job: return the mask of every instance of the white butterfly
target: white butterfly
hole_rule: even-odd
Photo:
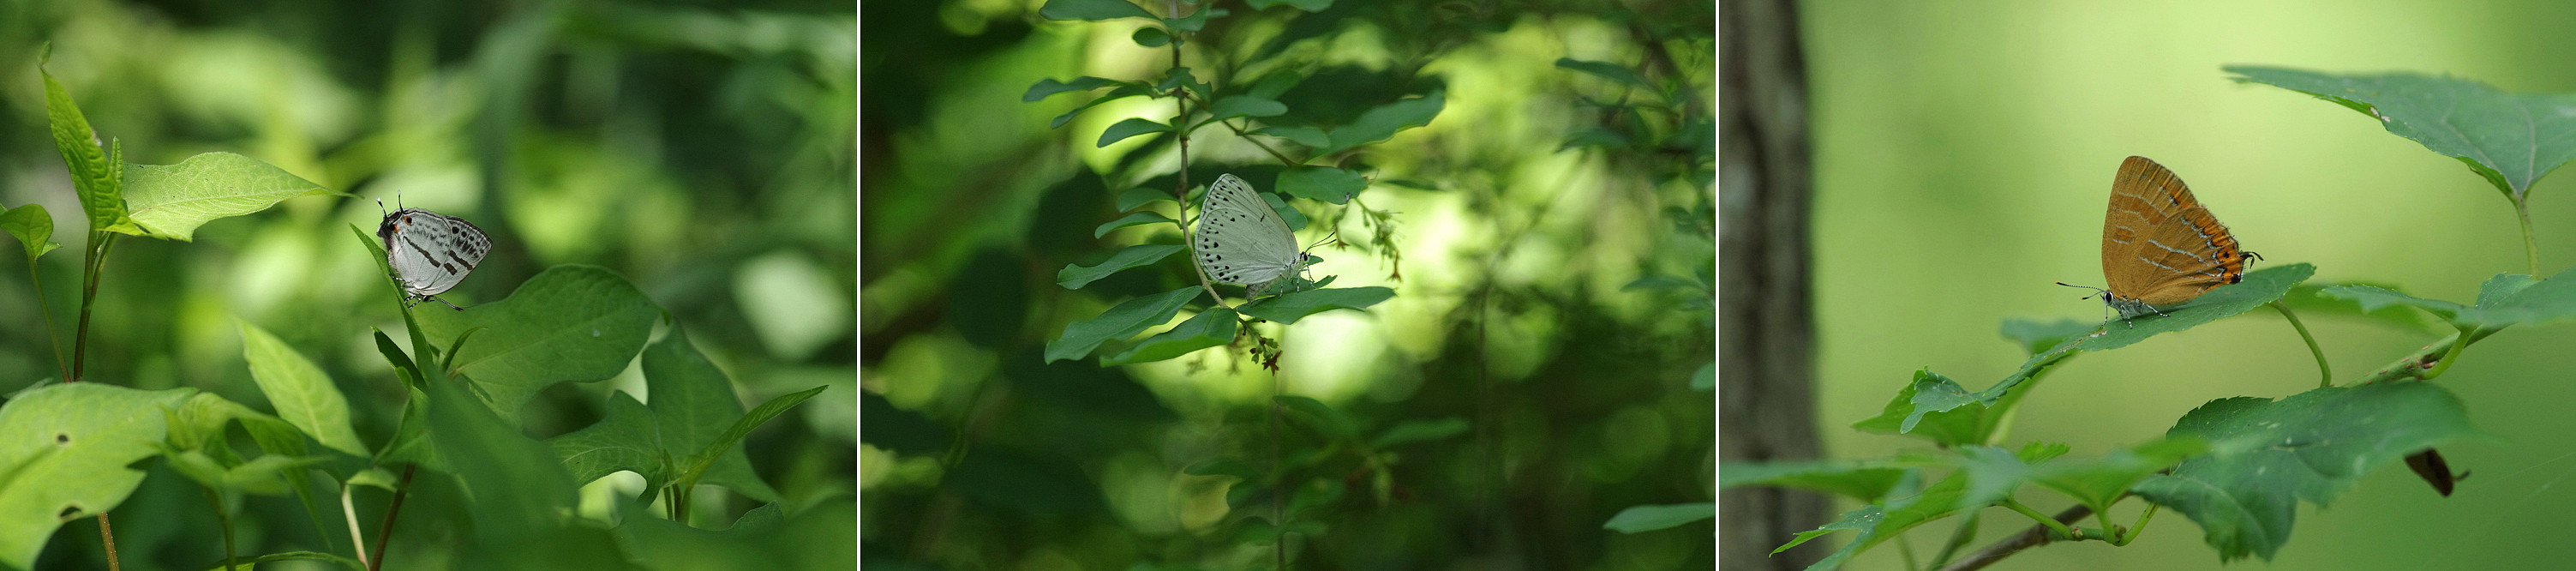
[[[1204,194],[1196,235],[1196,264],[1211,278],[1221,282],[1251,286],[1249,292],[1260,292],[1298,273],[1318,259],[1300,252],[1293,233],[1282,218],[1245,181],[1225,173],[1212,182]]]
[[[436,298],[435,294],[448,291],[463,279],[489,251],[491,242],[483,232],[466,220],[434,213],[423,209],[403,208],[385,214],[378,231],[388,257],[388,263],[402,287],[407,308],[425,300],[434,300],[459,311],[463,309]]]

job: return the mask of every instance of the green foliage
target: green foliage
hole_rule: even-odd
[[[31,266],[38,257],[62,246],[50,239],[53,229],[53,222],[50,215],[43,206],[36,204],[24,204],[0,213],[0,229],[18,240],[24,249]]]
[[[2182,463],[2169,474],[2150,477],[2133,488],[2138,495],[2187,515],[2204,529],[2206,542],[2218,551],[2222,562],[2256,554],[2268,560],[2288,540],[2300,499],[2323,505],[2348,488],[2367,471],[2438,444],[2474,434],[2459,398],[2430,383],[2401,382],[2317,389],[2275,401],[2251,396],[2214,400],[2185,415],[2167,435],[2207,440],[2211,454]]]
[[[1394,294],[1393,289],[1372,286],[1368,287],[1317,289],[1295,292],[1250,302],[1238,308],[1243,315],[1285,324],[1292,324],[1306,316],[1335,309],[1362,310],[1391,298]]]
[[[1341,205],[1365,189],[1368,183],[1366,179],[1357,173],[1342,169],[1323,167],[1298,167],[1281,172],[1276,187],[1278,192],[1291,196]]]
[[[243,352],[254,379],[283,420],[330,448],[355,455],[365,455],[369,453],[353,429],[347,400],[324,372],[311,361],[266,331],[245,321],[236,321],[243,340]]]
[[[1154,133],[1172,131],[1172,126],[1146,119],[1128,118],[1105,128],[1095,146],[1103,147],[1131,137]]]
[[[520,408],[538,391],[558,383],[595,381],[612,377],[623,371],[645,343],[662,309],[622,277],[599,266],[566,265],[547,269],[523,284],[507,298],[462,311],[426,311],[416,314],[422,334],[433,340],[453,340],[473,328],[487,328],[453,355],[454,370],[469,379],[475,395],[506,419],[517,419]]]
[[[1153,14],[1125,0],[1049,0],[1040,8],[1039,15],[1054,20],[1103,20],[1132,17],[1143,18],[1154,18]]]
[[[1749,485],[1773,486],[1812,490],[1874,503],[1887,496],[1907,473],[1905,469],[1881,463],[1833,460],[1829,461],[1763,463],[1729,463],[1721,465],[1719,472],[1719,487],[1723,489]]]
[[[2482,286],[2476,305],[2470,306],[2447,301],[2423,299],[2379,287],[2352,285],[2327,288],[2321,294],[2355,301],[2366,311],[2392,306],[2414,307],[2447,322],[2458,328],[2497,327],[2558,321],[2576,317],[2576,270],[2564,271],[2545,280],[2534,280],[2527,276],[2515,274],[2500,274],[2489,279]]]
[[[104,152],[85,116],[66,90],[39,64],[46,92],[46,111],[53,140],[69,169],[76,193],[90,222],[90,230],[139,234],[143,232],[129,216],[122,187],[124,173],[121,146],[111,143]]]
[[[1135,212],[1111,222],[1105,223],[1096,228],[1094,232],[1094,238],[1104,236],[1111,231],[1126,227],[1159,223],[1170,224],[1177,222],[1159,213],[1151,212]]]
[[[1111,356],[1105,356],[1100,360],[1103,366],[1148,362],[1174,358],[1202,349],[1225,345],[1235,338],[1238,323],[1235,311],[1219,308],[1201,312],[1166,331],[1147,338]]]
[[[1636,533],[1670,528],[1701,520],[1715,518],[1716,508],[1714,503],[1701,502],[1684,504],[1632,506],[1623,510],[1603,525],[1603,528],[1624,533]]]
[[[1060,336],[1047,343],[1045,359],[1049,361],[1079,359],[1088,355],[1105,341],[1126,339],[1143,332],[1147,328],[1166,322],[1189,302],[1197,298],[1202,288],[1191,286],[1154,295],[1133,298],[1124,301],[1095,317],[1067,325]]]
[[[216,152],[197,155],[175,165],[127,165],[123,193],[133,221],[156,237],[190,241],[196,227],[215,219],[259,212],[285,199],[314,195],[341,195],[261,161],[233,153]]]
[[[2392,133],[2418,142],[2431,151],[2458,159],[2514,201],[2521,202],[2533,183],[2569,160],[2576,159],[2576,116],[2560,111],[2576,103],[2576,95],[2515,95],[2472,80],[2405,73],[2369,75],[2336,75],[2284,68],[2239,65],[2222,68],[2241,82],[2260,83],[2309,94],[2371,116]]]
[[[46,386],[22,392],[0,407],[0,460],[0,563],[23,569],[31,568],[47,540],[62,523],[115,508],[143,481],[145,473],[130,465],[157,454],[167,434],[166,413],[197,392],[188,388],[146,391],[95,383],[71,383]]]

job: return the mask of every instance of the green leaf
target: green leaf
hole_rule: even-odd
[[[1121,82],[1119,87],[1101,96],[1083,104],[1052,119],[1049,128],[1060,128],[1080,113],[1091,108],[1110,101],[1151,93],[1151,88],[1145,85]]]
[[[1357,423],[1333,407],[1314,398],[1295,395],[1275,396],[1273,400],[1289,411],[1295,413],[1292,417],[1299,418],[1325,436],[1337,440],[1355,437],[1357,433]]]
[[[1715,517],[1716,509],[1713,503],[1696,503],[1661,505],[1638,505],[1624,509],[1604,524],[1602,528],[1629,534],[1670,528]]]
[[[1103,147],[1131,137],[1153,133],[1171,131],[1171,126],[1159,122],[1140,118],[1128,118],[1106,128],[1098,139],[1097,146]]]
[[[2151,476],[2131,490],[2150,501],[2185,514],[2204,530],[2206,542],[2219,551],[2222,562],[2256,554],[2268,560],[2289,539],[2300,499],[2323,506],[2371,470],[2441,443],[2474,434],[2459,399],[2436,385],[2415,381],[2314,389],[2276,401],[2252,396],[2214,400],[2186,414],[2167,434],[2170,439],[2195,438],[2209,443],[2210,454],[2177,465],[2169,476]]]
[[[703,447],[685,457],[679,465],[682,469],[675,477],[683,486],[698,483],[702,477],[712,475],[710,470],[731,453],[738,452],[742,440],[753,430],[798,404],[828,389],[829,384],[777,397],[754,408],[733,421]]]
[[[1125,84],[1121,81],[1098,77],[1083,76],[1066,83],[1050,78],[1042,80],[1031,86],[1023,95],[1023,102],[1035,102],[1060,93],[1088,91],[1100,87]]]
[[[1848,497],[1867,502],[1874,502],[1888,495],[1905,474],[1904,469],[1875,463],[1838,460],[1797,462],[1722,463],[1718,471],[1720,489],[1751,485],[1804,489]]]
[[[1588,74],[1619,83],[1654,92],[1656,87],[1646,81],[1633,70],[1627,67],[1607,62],[1580,60],[1561,58],[1555,61],[1556,67]]]
[[[2237,81],[2266,84],[2312,95],[2372,116],[2389,132],[2417,142],[2436,153],[2457,158],[2513,200],[2521,202],[2533,183],[2576,155],[2576,95],[2515,95],[2472,80],[2401,73],[2369,75],[2340,75],[2262,66],[2225,66]]]
[[[1915,394],[1912,399],[1914,410],[1900,423],[1899,432],[1912,432],[1928,413],[1939,411],[1949,411],[1966,405],[1977,404],[1980,410],[1984,407],[1976,398],[1950,379],[1931,372],[1927,369],[1919,371],[1914,383]]]
[[[1124,192],[1115,201],[1117,210],[1122,212],[1134,210],[1139,207],[1157,201],[1175,201],[1171,192],[1159,189],[1144,187],[1137,187]]]
[[[2410,307],[2419,309],[2447,322],[2457,322],[2463,312],[2469,311],[2470,307],[2453,302],[2419,298],[2395,291],[2374,286],[2354,285],[2343,285],[2321,289],[2320,295],[2354,302],[2363,312],[2372,312],[2391,307]]]
[[[1431,420],[1406,420],[1395,425],[1382,433],[1371,442],[1371,447],[1380,449],[1418,442],[1440,440],[1454,437],[1464,434],[1472,427],[1466,419],[1459,417],[1445,417]]]
[[[1171,35],[1161,28],[1148,26],[1137,30],[1131,34],[1131,40],[1144,47],[1161,47],[1170,43],[1173,39]]]
[[[1837,568],[1850,557],[1920,524],[1954,514],[1962,507],[1959,501],[1965,492],[1965,476],[1954,474],[1914,495],[1887,500],[1845,513],[1843,518],[1814,530],[1797,534],[1790,543],[1774,550],[1774,554],[1817,537],[1837,531],[1857,531],[1861,532],[1838,550],[1811,566],[1811,570]]]
[[[1283,104],[1274,100],[1246,95],[1235,95],[1220,99],[1212,105],[1209,111],[1211,115],[1209,121],[1214,121],[1240,117],[1268,117],[1282,115],[1289,109]]]
[[[1179,357],[1198,350],[1228,344],[1235,335],[1238,322],[1235,311],[1219,308],[1199,313],[1166,331],[1147,338],[1113,356],[1102,357],[1100,366],[1110,366],[1158,361]]]
[[[195,228],[214,219],[256,213],[286,199],[312,195],[341,195],[265,162],[235,153],[218,152],[195,155],[175,165],[128,165],[123,190],[133,221],[160,238],[190,241]]]
[[[2033,483],[2065,494],[2098,511],[2106,510],[2135,484],[2144,478],[2207,451],[2207,445],[2198,438],[2185,436],[2168,438],[2117,450],[2101,457],[2061,458],[2040,464],[2029,477]]]
[[[1163,22],[1174,30],[1196,32],[1203,29],[1208,19],[1212,17],[1220,17],[1230,14],[1228,10],[1213,8],[1202,8],[1192,13],[1188,16],[1176,18],[1162,18]]]
[[[474,531],[487,542],[508,542],[517,538],[540,537],[563,526],[562,518],[573,511],[578,487],[549,448],[523,435],[517,422],[504,419],[459,383],[429,383],[425,400],[426,434],[450,469],[468,491],[465,503],[474,515]]]
[[[1102,224],[1095,229],[1095,238],[1103,236],[1109,232],[1123,227],[1162,223],[1174,223],[1175,221],[1161,214],[1153,212],[1135,212],[1111,222]]]
[[[326,553],[307,551],[289,551],[250,557],[246,556],[235,559],[236,569],[245,570],[253,569],[256,564],[292,560],[312,560],[336,563],[356,571],[364,571],[366,566],[348,557]],[[224,569],[224,561],[215,561],[200,567],[207,569]]]
[[[29,203],[0,214],[0,229],[19,240],[31,262],[42,255],[62,246],[50,240],[53,230],[53,222],[50,215],[42,205]]]
[[[347,400],[323,371],[304,356],[266,331],[246,321],[236,320],[243,342],[243,352],[255,382],[283,420],[327,447],[354,455],[365,456],[370,454],[353,429]]]
[[[2454,328],[2497,327],[2520,324],[2540,323],[2576,318],[2576,268],[2542,280],[2533,280],[2528,276],[2517,274],[2498,274],[2483,283],[2476,306],[2465,306],[2454,302],[2424,299],[2377,287],[2349,285],[2326,288],[2320,295],[2352,300],[2365,311],[2374,311],[2384,307],[2400,306],[2416,308],[2450,323]]]
[[[1187,303],[1197,298],[1203,288],[1190,286],[1158,294],[1129,299],[1092,318],[1068,324],[1058,337],[1048,342],[1045,353],[1047,362],[1080,359],[1088,355],[1104,341],[1112,339],[1126,339],[1142,332],[1147,328],[1165,323]]]
[[[142,481],[146,473],[129,466],[157,454],[167,434],[165,411],[197,392],[191,388],[145,391],[98,383],[52,384],[22,392],[0,406],[0,564],[29,569],[60,524],[116,508]]]
[[[2192,300],[2179,305],[2161,308],[2165,315],[2147,314],[2132,318],[2104,323],[2097,333],[2067,341],[2027,359],[2020,369],[1995,385],[1976,394],[1980,400],[1992,403],[2010,393],[2024,381],[2062,360],[2080,352],[2109,350],[2127,346],[2161,333],[2180,331],[2202,324],[2250,311],[2285,295],[2291,288],[2314,274],[2314,265],[2295,263],[2245,273],[2241,282],[2212,289]]]
[[[1349,124],[1333,130],[1330,135],[1330,144],[1316,154],[1325,155],[1367,144],[1386,140],[1402,129],[1426,125],[1438,115],[1445,105],[1445,93],[1433,92],[1427,96],[1399,101],[1371,109]]]
[[[1279,173],[1276,185],[1277,191],[1290,196],[1342,204],[1368,187],[1368,181],[1357,173],[1342,169],[1327,167],[1296,167]]]
[[[536,393],[557,383],[603,380],[620,374],[642,348],[662,310],[627,280],[602,267],[560,264],[532,277],[505,299],[461,311],[425,310],[416,315],[422,334],[431,339],[453,339],[475,326],[487,328],[453,357],[454,368],[470,379],[475,391],[499,415],[515,423],[521,407]]]
[[[1331,145],[1331,139],[1324,131],[1311,127],[1292,127],[1271,126],[1253,130],[1253,133],[1279,137],[1312,149],[1323,149]]]
[[[1395,294],[1389,287],[1368,286],[1370,287],[1320,289],[1296,292],[1251,302],[1237,308],[1244,315],[1284,324],[1291,324],[1306,316],[1335,309],[1362,310],[1391,298]]]
[[[1627,147],[1631,142],[1627,136],[1614,130],[1598,127],[1585,127],[1574,131],[1563,140],[1557,148],[1558,151],[1583,148],[1596,148],[1615,149]]]
[[[378,350],[395,369],[398,375],[407,387],[420,388],[425,379],[411,357],[385,333],[379,329],[373,331]]]
[[[670,457],[653,412],[628,393],[612,392],[603,419],[587,427],[549,439],[545,442],[566,468],[574,482],[584,484],[620,470],[631,470],[644,478],[646,491],[657,490],[669,483],[675,460]]]
[[[2100,324],[2069,318],[2064,318],[2051,322],[2022,318],[2007,318],[2001,323],[2000,335],[2026,348],[2027,352],[2034,354],[2043,352],[2050,348],[2091,333],[2099,328]]]
[[[2301,315],[2324,315],[2354,318],[2391,327],[2402,331],[2447,333],[2454,329],[2437,319],[2403,306],[2384,305],[2367,308],[2355,300],[2326,294],[2324,290],[2345,286],[2362,286],[2397,291],[2393,286],[2359,282],[2327,283],[2310,282],[2295,286],[2281,301]]]
[[[1118,272],[1131,268],[1151,265],[1174,253],[1180,252],[1184,248],[1178,245],[1146,244],[1127,247],[1099,264],[1092,266],[1081,266],[1069,264],[1058,272],[1058,284],[1067,289],[1079,289],[1092,282]]]
[[[1333,0],[1249,0],[1248,4],[1255,10],[1263,10],[1271,7],[1285,5],[1307,12],[1319,12],[1328,8],[1333,4]]]
[[[1914,436],[1946,446],[1984,443],[1985,418],[1991,407],[1975,398],[1958,398],[1966,393],[1954,380],[1925,368],[1917,371],[1912,378],[1883,409],[1881,415],[1855,422],[1851,427],[1865,432]]]
[[[1094,21],[1133,17],[1154,18],[1153,14],[1136,5],[1123,0],[1049,0],[1040,8],[1039,15],[1052,20],[1089,20]]]
[[[50,133],[70,172],[77,196],[90,223],[90,229],[138,234],[142,231],[129,216],[121,185],[123,173],[120,147],[103,152],[93,129],[66,90],[39,63],[39,68],[46,91],[46,108]]]
[[[742,446],[727,443],[737,443],[742,436],[732,431],[746,414],[729,377],[691,344],[683,328],[672,327],[663,340],[644,351],[641,365],[648,384],[649,404],[669,457],[675,458],[723,445],[713,462],[704,466],[697,482],[724,486],[756,500],[776,503],[779,494],[755,473]],[[768,419],[764,417],[741,429],[747,431]],[[807,396],[822,389],[807,390]]]
[[[1304,229],[1309,223],[1308,218],[1301,212],[1290,206],[1275,193],[1261,192],[1255,192],[1259,197],[1279,215],[1292,232]]]

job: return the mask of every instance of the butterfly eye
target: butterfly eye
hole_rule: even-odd
[[[406,215],[403,219],[403,223],[407,223],[406,224],[411,222],[411,217]]]

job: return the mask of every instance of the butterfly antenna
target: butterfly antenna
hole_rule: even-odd
[[[441,299],[434,296],[425,296],[420,299],[431,301],[436,301],[457,311],[463,311],[463,309]]]
[[[389,216],[382,204],[381,198],[375,198],[375,202],[379,205],[380,211],[380,216]]]
[[[2054,282],[2058,285],[2069,287],[2094,290],[2095,293],[2080,297],[2077,299],[2090,299],[2107,293],[2107,290],[2100,288],[2096,288],[2088,286],[2083,286],[2071,284],[2067,284],[2063,282]]]

